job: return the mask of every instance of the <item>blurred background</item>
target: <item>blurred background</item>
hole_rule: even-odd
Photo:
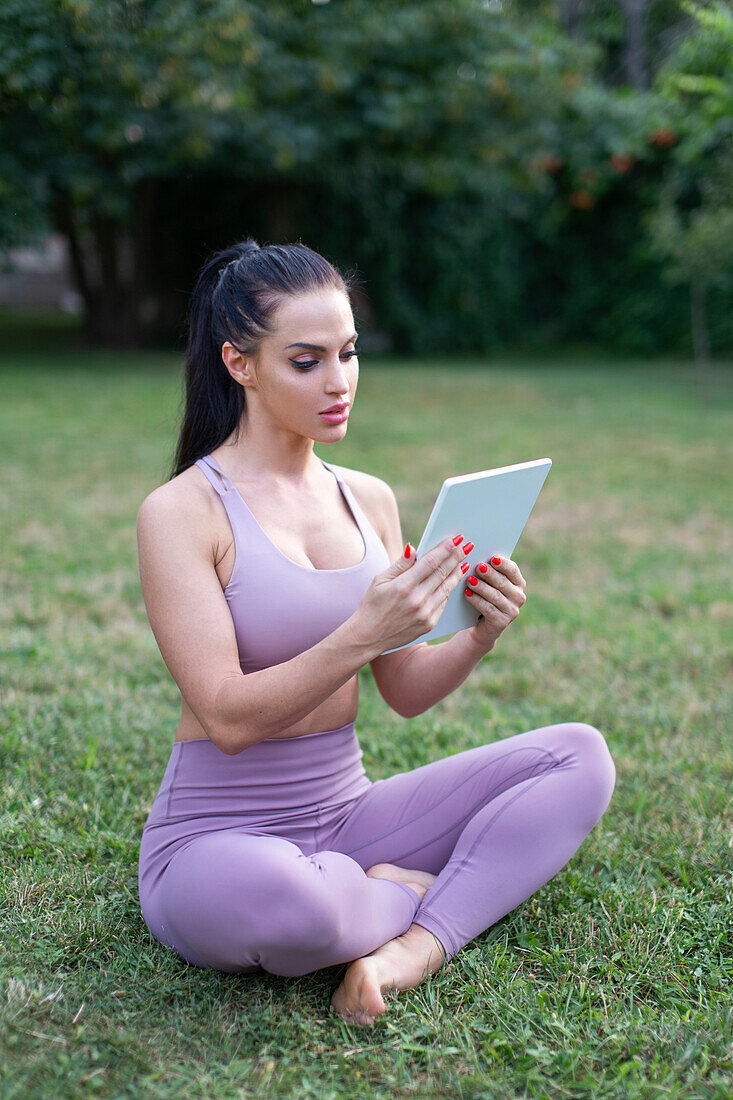
[[[389,3],[384,0],[1,0],[0,29],[0,896],[0,1087],[4,1100],[94,1096],[172,1100],[457,1098],[511,1100],[521,1096],[727,1098],[733,1095],[731,980],[733,709],[733,492],[733,14],[728,4],[662,0],[466,0]],[[527,581],[529,601],[497,646],[447,699],[408,721],[387,707],[367,666],[360,670],[358,730],[367,773],[374,779],[552,722],[588,721],[606,736],[618,773],[610,809],[561,873],[457,955],[446,971],[404,994],[369,1036],[349,1034],[326,1010],[337,973],[252,979],[189,967],[151,938],[138,908],[137,863],[141,832],[167,762],[180,711],[180,694],[161,657],[144,609],[138,574],[136,514],[145,496],[169,478],[182,402],[187,299],[205,254],[250,235],[261,244],[302,240],[358,279],[353,302],[360,339],[360,388],[347,435],[337,447],[317,443],[318,456],[386,479],[398,499],[404,537],[416,545],[444,477],[549,456],[554,464],[513,556]]]
[[[430,0],[400,4],[378,0],[270,0],[262,4],[231,0],[185,3],[4,0],[0,22],[0,309],[13,326],[26,310],[51,310],[80,341],[109,347],[182,346],[187,294],[205,253],[251,233],[260,243],[302,240],[361,280],[355,299],[364,349],[400,354],[489,353],[499,350],[597,347],[620,355],[694,355],[700,365],[733,346],[733,13],[728,3],[675,0]]]

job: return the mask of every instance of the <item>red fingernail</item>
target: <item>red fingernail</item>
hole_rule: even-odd
[[[481,562],[478,566],[479,572],[480,570],[483,574],[487,571],[488,567],[486,563]]]
[[[467,542],[462,548],[465,554],[469,554],[474,547],[474,542]]]
[[[493,565],[497,565],[501,564],[501,557],[495,556],[491,557],[491,561]]]
[[[410,558],[411,544],[408,542],[405,547],[404,554],[404,558]]]
[[[452,540],[454,545],[457,546],[463,540],[463,536],[462,534],[458,534]]]
[[[464,591],[466,595],[471,596],[473,595],[473,591],[471,589],[467,588],[463,590]]]
[[[468,579],[468,583],[474,587],[478,584],[478,580],[474,576],[470,576]]]
[[[470,564],[467,562],[463,562],[461,565],[461,569],[464,574],[470,569]]]

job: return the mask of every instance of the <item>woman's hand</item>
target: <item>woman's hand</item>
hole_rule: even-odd
[[[462,568],[466,556],[474,547],[473,543],[464,541],[462,534],[443,540],[417,560],[415,548],[408,543],[403,556],[374,577],[352,618],[354,635],[380,646],[379,653],[408,644],[435,626],[451,593],[464,579]]]
[[[499,637],[506,628],[518,615],[526,600],[526,583],[516,563],[512,559],[494,557],[488,562],[477,562],[473,574],[467,573],[463,598],[483,615],[477,624],[468,629],[473,639],[480,645],[488,650],[492,648]]]

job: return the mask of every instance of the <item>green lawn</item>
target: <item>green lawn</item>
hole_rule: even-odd
[[[459,690],[428,712],[408,721],[389,711],[365,668],[358,728],[368,774],[374,779],[531,728],[564,720],[589,721],[605,733],[618,771],[611,807],[566,868],[539,892],[462,950],[446,968],[416,990],[396,995],[373,1029],[349,1027],[328,1009],[343,967],[300,978],[233,976],[189,967],[150,937],[139,912],[136,879],[139,837],[167,761],[178,718],[178,691],[163,664],[146,618],[137,573],[135,522],[138,505],[168,475],[182,388],[180,356],[154,352],[127,355],[38,346],[31,331],[0,363],[0,419],[2,527],[0,625],[2,836],[0,955],[0,1093],[4,1099],[62,1097],[452,1097],[488,1100],[521,1097],[730,1097],[733,1090],[731,826],[731,615],[733,395],[723,364],[714,372],[713,401],[700,405],[690,365],[589,360],[392,363],[365,355],[350,432],[341,447],[318,446],[322,458],[373,472],[394,486],[407,538],[416,544],[441,480],[450,474],[548,456],[554,465],[514,556],[527,580],[528,601],[517,620]]]

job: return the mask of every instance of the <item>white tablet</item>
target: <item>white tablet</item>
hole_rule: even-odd
[[[461,532],[466,540],[474,542],[474,548],[466,558],[471,564],[489,560],[491,556],[511,557],[552,464],[549,457],[445,479],[431,512],[417,549],[416,560],[444,539]],[[432,629],[409,643],[384,652],[390,652],[426,641],[442,638],[478,623],[479,615],[463,595],[466,585],[460,582],[452,592],[437,623]]]

